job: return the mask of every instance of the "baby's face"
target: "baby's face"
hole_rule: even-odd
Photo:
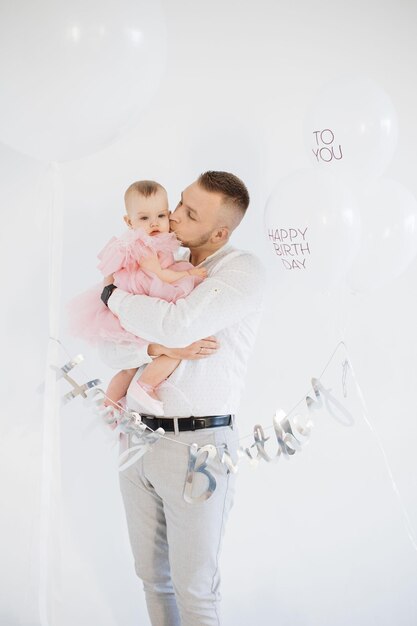
[[[125,202],[127,215],[123,218],[130,228],[134,229],[143,228],[148,235],[155,235],[159,233],[169,232],[169,214],[167,197],[165,192],[158,190],[157,193],[146,198],[135,191],[131,192],[127,197]]]

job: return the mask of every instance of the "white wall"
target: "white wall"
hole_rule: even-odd
[[[274,2],[265,0],[200,3],[185,0],[165,1],[169,48],[167,73],[153,104],[143,114],[141,123],[117,143],[94,155],[62,167],[65,204],[63,306],[71,296],[98,280],[95,255],[111,234],[122,231],[123,191],[132,180],[151,177],[164,183],[173,207],[181,190],[205,169],[227,169],[246,180],[252,196],[250,211],[233,238],[234,244],[255,251],[271,269],[268,303],[250,368],[239,417],[242,435],[250,433],[254,423],[270,424],[275,408],[289,409],[308,390],[310,377],[319,375],[340,337],[345,320],[348,350],[366,399],[369,418],[381,440],[413,526],[417,529],[415,440],[417,432],[414,396],[417,299],[415,293],[417,262],[393,284],[371,294],[341,297],[341,292],[308,296],[283,292],[273,270],[262,231],[263,206],[277,179],[308,163],[302,139],[302,119],[319,85],[346,72],[374,78],[390,94],[399,115],[400,137],[397,153],[387,173],[417,194],[415,163],[417,93],[415,77],[417,5],[407,1],[326,1]],[[355,424],[347,429],[327,416],[317,417],[310,445],[289,463],[253,468],[241,464],[238,495],[227,529],[222,562],[224,624],[314,626],[410,625],[417,623],[417,553],[413,549],[375,436],[365,425],[351,384]],[[62,556],[64,603],[57,625],[99,623],[103,626],[147,624],[142,590],[134,575],[117,485],[116,452],[110,449],[101,430],[85,431],[95,419],[75,402],[61,413],[62,461],[65,530]],[[82,344],[68,337],[63,329],[62,337],[71,354],[82,351],[87,358],[84,368],[93,377],[110,373]],[[2,215],[12,237],[21,222],[8,220],[9,207],[3,200]],[[14,472],[11,482],[24,501],[28,489]],[[12,161],[22,181],[28,180],[24,161]],[[22,320],[15,316],[6,323],[18,335]],[[26,302],[19,291],[13,310],[20,313]],[[19,356],[13,373],[7,374],[13,382],[23,366]],[[9,559],[16,578],[23,566]],[[15,467],[28,467],[26,458],[15,462]],[[25,284],[32,285],[33,275],[27,275]],[[6,261],[11,251],[3,244]],[[5,625],[20,623],[9,617]],[[6,286],[15,283],[6,275]]]

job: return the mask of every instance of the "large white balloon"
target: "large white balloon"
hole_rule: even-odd
[[[1,4],[0,20],[0,141],[23,153],[45,160],[64,161],[81,157],[102,148],[119,134],[129,122],[133,122],[155,92],[163,73],[165,64],[166,40],[163,16],[157,0],[70,0],[16,0]]]
[[[362,222],[362,238],[359,253],[348,275],[348,283],[354,291],[366,292],[383,286],[402,274],[417,256],[417,201],[413,194],[398,182],[388,179],[380,179],[364,191],[358,199]]]
[[[350,190],[336,177],[328,173],[314,170],[300,170],[283,179],[279,182],[268,200],[265,211],[266,242],[272,253],[271,260],[281,280],[302,288],[326,289],[336,286],[346,274],[357,252],[360,239],[360,219],[355,200]]]
[[[360,186],[381,175],[391,160],[397,144],[398,127],[395,109],[388,95],[374,81],[364,78],[341,78],[326,85],[319,91],[305,119],[304,128],[305,145],[315,166],[335,172],[344,177],[351,185]]]

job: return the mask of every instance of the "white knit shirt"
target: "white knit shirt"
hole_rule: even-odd
[[[183,360],[167,380],[158,387],[158,396],[163,402],[165,415],[183,417],[187,416],[222,415],[237,412],[250,353],[253,346],[262,308],[265,279],[265,271],[258,258],[251,253],[237,249],[228,243],[198,265],[208,270],[208,277],[187,296],[173,303],[143,295],[132,295],[120,289],[115,290],[108,301],[109,308],[116,315],[125,329],[151,342],[170,347],[184,347],[198,340],[214,334],[221,345],[215,354],[204,359],[194,360]],[[146,351],[133,344],[126,345],[107,344],[101,351],[102,357],[110,366],[123,369],[132,368],[151,361]],[[134,408],[128,392],[127,399],[128,405]],[[182,260],[188,260],[191,252],[187,251]]]

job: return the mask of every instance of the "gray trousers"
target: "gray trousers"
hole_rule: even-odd
[[[238,433],[235,425],[231,426],[165,434],[170,440],[161,439],[139,460],[120,474],[120,486],[125,508],[130,541],[134,557],[136,573],[143,582],[147,606],[152,626],[220,626],[219,608],[220,592],[219,555],[227,518],[233,503],[236,476],[227,470],[217,457],[209,462],[207,468],[216,480],[216,489],[209,499],[196,503],[189,503],[184,500],[183,493],[188,465],[189,447],[173,441],[189,444],[196,443],[200,447],[209,444],[220,446],[226,443],[234,463],[237,459]],[[200,473],[195,473],[192,478],[196,493],[202,493],[208,484],[207,477]]]

